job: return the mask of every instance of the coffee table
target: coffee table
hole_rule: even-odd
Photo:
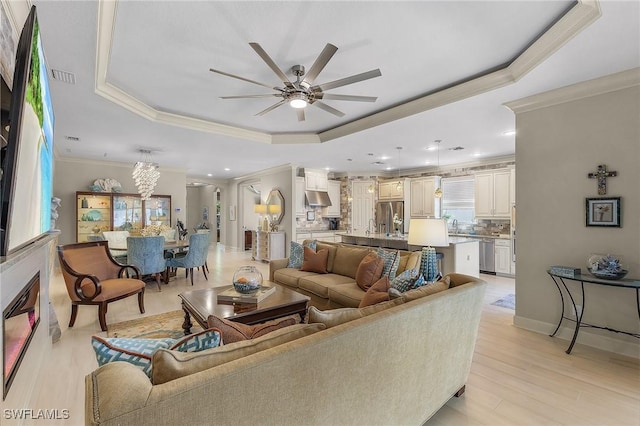
[[[298,314],[303,322],[307,308],[310,298],[294,291],[271,282],[266,281],[262,284],[276,287],[276,291],[257,304],[235,303],[226,302],[218,303],[217,295],[232,286],[225,286],[184,292],[179,295],[185,315],[185,319],[182,327],[186,335],[190,334],[192,325],[191,318],[192,316],[202,328],[208,328],[207,319],[210,314],[218,317],[250,325],[291,315]]]

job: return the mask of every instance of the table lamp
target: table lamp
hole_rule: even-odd
[[[254,212],[260,215],[265,215],[267,212],[267,205],[263,204],[258,204],[254,205]],[[259,217],[258,226],[258,230],[263,230],[268,231],[268,229],[262,229],[264,225],[263,226],[263,221],[261,216]]]
[[[423,246],[422,253],[422,257],[420,267],[420,271],[427,282],[431,282],[435,280],[439,273],[438,268],[435,247],[447,247],[449,244],[447,221],[443,219],[429,218],[411,218],[409,224],[408,245],[414,245]]]

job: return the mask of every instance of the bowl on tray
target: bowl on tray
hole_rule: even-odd
[[[263,276],[257,268],[253,266],[242,266],[234,273],[233,282],[234,289],[238,292],[244,294],[250,294],[258,291],[263,283]]]

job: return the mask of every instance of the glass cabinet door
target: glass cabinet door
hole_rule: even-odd
[[[142,199],[137,195],[122,195],[113,195],[113,230],[125,230],[135,234],[140,232],[143,226],[142,205]]]
[[[110,230],[111,226],[111,194],[101,195],[97,195],[89,193],[76,193],[77,217],[77,234],[76,238],[77,242],[84,242],[89,240],[91,236],[99,236],[103,230]]]
[[[171,197],[158,195],[159,196],[152,196],[150,200],[145,200],[145,225],[165,225],[171,228]]]

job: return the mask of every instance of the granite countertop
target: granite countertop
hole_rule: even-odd
[[[296,232],[297,234],[306,233],[342,233],[347,231],[342,230],[338,230],[318,229],[298,228],[296,228]]]
[[[380,233],[373,233],[368,235],[364,232],[359,231],[355,232],[349,233],[342,231],[337,234],[344,237],[361,238],[376,240],[397,241],[403,241],[407,242],[407,235],[405,234],[401,237],[391,235],[387,236],[386,234]],[[471,238],[456,236],[450,236],[449,241],[450,245],[454,245],[458,244],[474,242],[479,240],[476,238]]]
[[[475,234],[459,234],[461,233],[456,234],[450,233],[450,237],[463,237],[467,238],[484,239],[484,238],[491,239],[511,239],[511,236],[508,234],[493,235]]]

